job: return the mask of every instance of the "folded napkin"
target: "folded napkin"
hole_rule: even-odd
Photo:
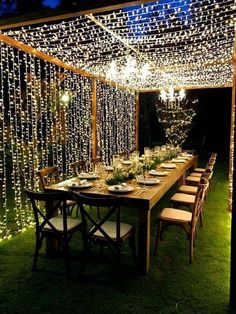
[[[170,168],[176,168],[176,164],[174,163],[163,163],[159,166],[163,167]]]
[[[85,180],[81,180],[79,184],[82,185],[87,184],[88,181],[84,179]]]
[[[158,172],[157,171],[153,169],[151,169],[150,171],[151,175],[153,172],[154,174]]]
[[[117,190],[121,190],[127,187],[127,184],[126,183],[122,183],[122,184],[114,186],[114,189]]]
[[[172,162],[181,163],[185,163],[186,160],[177,158],[178,159],[173,159]]]
[[[80,182],[74,183],[71,184],[72,187],[75,186],[73,187],[80,186],[86,185],[88,181],[86,180],[81,180]]]

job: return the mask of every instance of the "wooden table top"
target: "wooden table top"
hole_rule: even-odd
[[[183,163],[176,163],[176,168],[172,169],[164,169],[159,166],[157,167],[157,171],[163,170],[168,171],[168,175],[159,177],[160,176],[150,176],[150,177],[159,179],[160,183],[153,185],[145,185],[145,191],[141,186],[137,186],[134,181],[136,180],[127,181],[127,185],[133,185],[133,190],[128,193],[115,193],[108,191],[107,186],[100,188],[98,185],[99,180],[88,180],[92,183],[92,187],[84,189],[75,189],[75,191],[82,192],[89,195],[118,195],[124,198],[127,205],[131,205],[137,207],[142,207],[143,209],[150,210],[160,199],[173,185],[177,181],[184,175],[187,170],[196,164],[197,156],[193,156],[191,159],[187,160]],[[67,180],[51,186],[46,189],[68,190],[68,183],[75,182],[76,178],[72,178],[74,179]]]

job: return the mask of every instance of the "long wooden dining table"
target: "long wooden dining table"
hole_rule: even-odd
[[[124,199],[125,208],[136,208],[138,215],[138,228],[137,251],[138,259],[137,257],[139,272],[142,274],[148,274],[150,267],[150,241],[151,219],[151,210],[169,189],[178,181],[178,184],[183,184],[185,181],[186,171],[197,166],[197,155],[194,156],[182,163],[176,163],[176,168],[172,169],[161,169],[169,171],[166,176],[156,177],[160,179],[160,183],[155,185],[146,186],[146,189],[141,189],[135,186],[131,192],[119,195]],[[93,187],[81,190],[84,194],[98,196],[110,195],[114,193],[108,191],[107,187],[96,187],[96,182]],[[60,184],[55,184],[47,188],[50,190],[61,189],[65,190],[65,186],[62,181]],[[156,170],[160,171],[160,165]],[[131,181],[129,184],[133,184]],[[74,191],[80,191],[79,189]]]

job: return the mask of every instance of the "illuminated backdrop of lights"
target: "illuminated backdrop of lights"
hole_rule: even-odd
[[[135,148],[135,136],[136,132],[135,123],[136,119],[135,98],[135,93],[119,89],[110,85],[98,82],[97,89],[97,123],[98,145],[97,155],[102,157],[106,162],[110,162],[113,154],[121,153],[125,153],[127,154]]]
[[[18,232],[31,223],[32,215],[28,208],[22,189],[23,185],[38,190],[38,178],[34,175],[37,169],[50,165],[58,165],[61,170],[61,176],[70,174],[69,163],[81,158],[89,160],[91,155],[91,80],[53,65],[1,43],[0,48],[0,71],[1,75],[0,92],[0,182],[1,189],[0,198],[1,207],[0,212],[0,238],[6,238],[13,232]],[[62,102],[60,94],[68,90],[72,93],[66,108]]]
[[[7,31],[8,35],[37,49],[98,76],[109,77],[112,62],[114,61],[118,74],[112,79],[121,84],[141,90],[154,90],[173,85],[177,87],[201,87],[232,86],[232,60],[235,24],[235,2],[231,0],[183,0],[179,1],[171,0],[162,0],[103,14],[94,14],[83,15],[73,19],[51,24],[40,26],[25,27],[19,30]],[[131,58],[136,63],[132,70],[139,69],[139,71],[133,71],[132,76],[124,79],[123,70],[127,63],[127,58]],[[148,73],[144,77],[140,74],[145,66],[148,67]]]
[[[26,227],[31,224],[33,218],[23,191],[23,186],[37,190],[39,186],[35,170],[48,166],[57,165],[60,169],[60,180],[72,175],[71,163],[77,160],[82,159],[89,163],[92,155],[92,118],[91,114],[92,100],[92,79],[62,68],[0,42],[0,192],[0,239],[8,238],[14,233],[22,231]],[[135,146],[135,100],[134,93],[98,83],[97,95],[98,99],[97,123],[99,148],[97,152],[108,162],[112,154],[121,150],[128,151]]]
[[[103,78],[111,79],[124,87],[140,91],[161,89],[171,86],[178,88],[232,86],[232,60],[235,30],[235,0],[187,0],[173,1],[161,0],[123,10],[101,14],[90,14],[55,23],[25,27],[21,29],[4,31],[5,34],[25,43],[34,48],[77,68],[81,68],[93,75]],[[27,53],[18,50],[1,42],[0,59],[0,180],[1,189],[0,237],[7,238],[13,232],[19,231],[31,223],[31,214],[28,210],[22,189],[22,179],[28,187],[39,188],[35,175],[35,169],[55,163],[61,168],[62,174],[69,174],[68,163],[83,156],[90,161],[92,144],[91,127],[92,79],[61,68]],[[97,88],[98,132],[98,152],[108,161],[111,154],[118,151],[117,144],[131,132],[131,136],[122,145],[122,150],[134,148],[134,129],[135,109],[133,92],[128,92],[99,83]],[[131,121],[125,131],[120,128],[125,127],[118,114],[114,130],[120,134],[114,138],[111,146],[106,146],[105,135],[111,131],[110,112],[116,112],[115,103],[121,106],[120,112],[126,122]],[[69,101],[61,101],[61,95],[68,91]],[[7,198],[8,190],[12,191],[13,198]],[[124,113],[126,101],[130,111]],[[120,96],[109,95],[109,91]],[[104,106],[105,99],[109,102]],[[21,174],[26,174],[23,180]]]

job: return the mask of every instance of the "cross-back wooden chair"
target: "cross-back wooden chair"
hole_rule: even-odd
[[[52,166],[54,167],[48,167],[38,170],[36,173],[39,177],[42,190],[45,190],[46,187],[59,182],[59,168],[56,166]]]
[[[47,193],[41,192],[35,192],[25,188],[25,192],[31,203],[34,214],[35,222],[35,236],[36,234],[35,249],[32,270],[35,271],[39,255],[40,248],[41,248],[43,239],[47,237],[51,237],[56,239],[58,244],[64,255],[66,261],[67,271],[70,271],[69,243],[74,233],[81,230],[82,225],[82,221],[76,218],[72,218],[67,215],[66,204],[66,200],[70,199],[70,196],[68,192],[64,191],[51,192]],[[58,217],[57,212],[59,209],[62,210],[62,215]]]
[[[76,161],[70,164],[71,169],[72,167],[73,173],[73,174],[75,177],[78,176],[81,171],[85,171],[86,169],[86,165],[84,160],[80,160]]]
[[[210,168],[209,169],[213,170],[214,166],[216,161],[217,153],[212,153],[209,159],[205,168],[200,168],[198,167],[194,169],[193,174],[194,172],[196,176],[197,173],[203,173],[207,170],[206,169]]]
[[[43,191],[45,191],[45,189],[53,184],[59,183],[59,168],[56,166],[52,166],[54,167],[48,167],[38,170],[36,173],[38,176],[40,180],[40,184]],[[73,210],[76,206],[77,205],[75,201],[73,200],[67,200],[66,203],[68,215],[72,215]],[[76,217],[78,214],[78,210],[76,210]]]
[[[134,263],[136,262],[135,237],[135,228],[131,225],[120,221],[120,208],[122,200],[121,198],[116,196],[106,197],[94,197],[86,196],[81,193],[80,194],[74,193],[74,199],[77,201],[80,208],[83,227],[84,251],[84,266],[88,255],[88,254],[94,245],[105,246],[109,248],[114,258],[120,277],[121,275],[121,250],[122,246],[127,239],[129,242],[132,252]],[[105,208],[102,215],[101,219],[96,219],[91,215],[91,211],[86,210],[86,205]]]
[[[189,259],[191,264],[193,261],[193,251],[195,243],[196,235],[196,229],[198,220],[201,212],[202,204],[204,200],[204,195],[206,187],[205,181],[202,181],[198,189],[193,208],[192,212],[175,208],[169,207],[171,208],[164,208],[159,215],[158,219],[158,223],[154,251],[154,255],[156,255],[158,246],[158,241],[163,239],[163,234],[164,230],[168,228],[171,225],[175,225],[179,226],[184,229],[187,235],[189,242]]]
[[[211,177],[212,176],[207,176],[204,174],[202,174],[198,181],[198,185],[196,186],[188,185],[184,185],[180,186],[177,192],[172,195],[170,199],[171,203],[171,207],[175,207],[178,208],[181,206],[185,206],[192,210],[194,206],[197,193],[199,188],[204,181],[205,187],[205,191],[204,195],[206,195],[208,191],[209,187],[209,181]],[[201,226],[203,226],[203,219],[204,203],[203,201],[200,214],[200,218]]]

